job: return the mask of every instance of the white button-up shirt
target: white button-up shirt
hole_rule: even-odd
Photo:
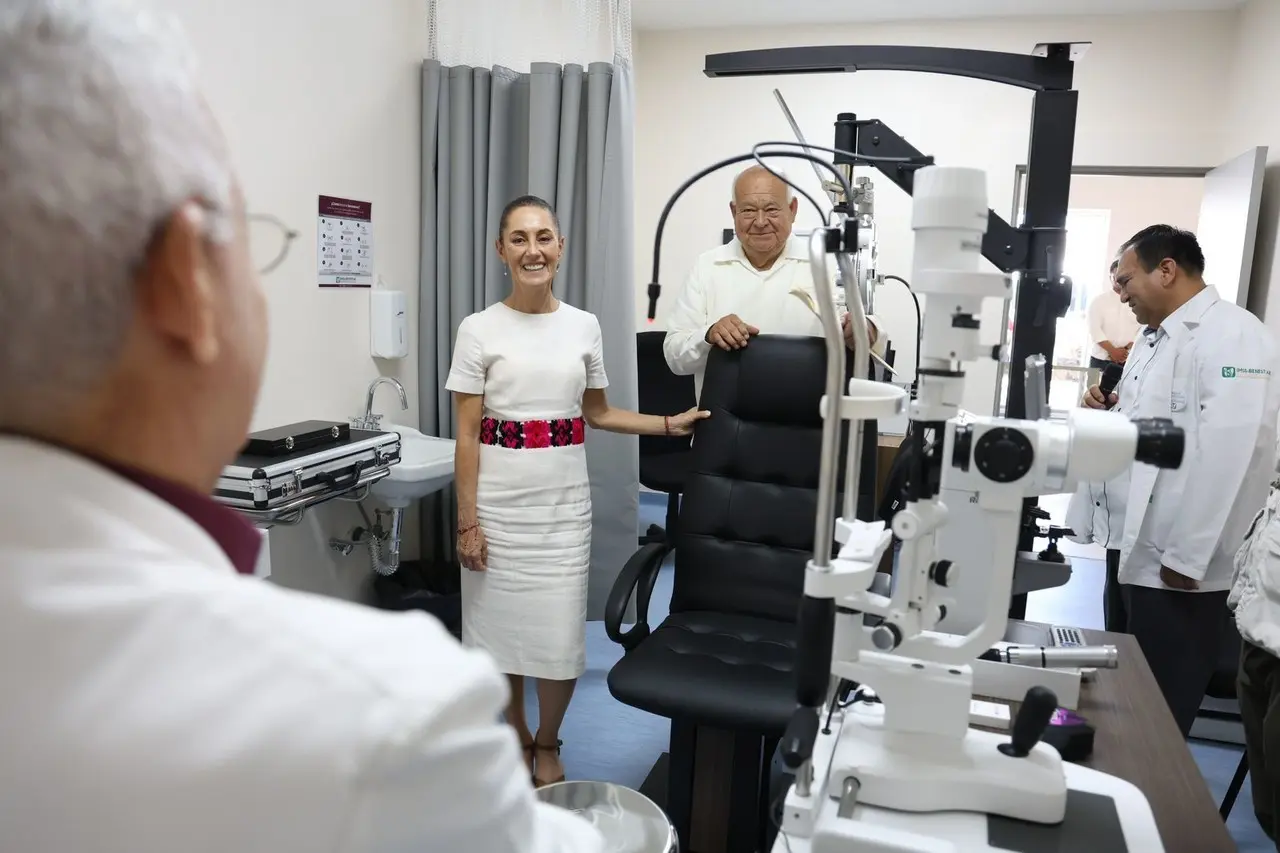
[[[669,367],[675,374],[695,376],[695,393],[700,400],[708,354],[712,345],[705,340],[709,329],[724,316],[735,314],[746,323],[759,329],[761,334],[823,336],[821,321],[800,298],[791,294],[792,289],[799,289],[813,296],[815,291],[807,241],[792,237],[783,253],[769,270],[758,270],[747,259],[738,239],[704,253],[697,259],[667,320],[668,331],[664,341],[664,353]],[[873,349],[882,357],[887,343],[885,335],[879,334]],[[837,268],[833,258],[830,264],[830,282],[834,288]]]
[[[602,853],[605,844],[596,829],[574,813],[537,802],[514,730],[498,720],[510,690],[488,655],[461,647],[434,618],[422,613],[390,614],[357,604],[290,591],[236,572],[207,530],[155,494],[77,456],[28,441],[0,437],[0,467],[10,488],[0,489],[0,670],[5,676],[0,706],[0,851],[34,853]]]
[[[1087,316],[1090,338],[1094,345],[1091,352],[1092,357],[1103,360],[1110,360],[1110,355],[1101,346],[1102,342],[1107,341],[1122,348],[1134,341],[1141,327],[1130,308],[1122,302],[1118,294],[1112,288],[1107,288],[1092,299],[1087,308]]]

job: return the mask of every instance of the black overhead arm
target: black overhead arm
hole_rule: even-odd
[[[704,72],[708,77],[751,76],[785,74],[847,72],[863,70],[888,70],[948,74],[978,79],[1041,91],[1071,89],[1074,66],[1069,53],[1044,57],[976,50],[907,46],[847,45],[776,48],[707,55]]]
[[[1074,68],[1072,43],[1045,44],[1039,56],[975,50],[905,46],[861,45],[779,48],[707,55],[703,72],[710,77],[816,73],[865,70],[892,70],[955,75],[1026,88],[1034,92],[1023,223],[1016,228],[990,209],[982,255],[1001,271],[1020,274],[1015,300],[1014,329],[1010,358],[1006,417],[1026,417],[1024,378],[1026,357],[1039,353],[1052,363],[1057,319],[1063,316],[1070,302],[1070,282],[1063,279],[1062,270],[1078,93],[1071,88]],[[910,163],[871,161],[873,165],[910,195],[915,169],[934,162],[879,120],[859,120],[850,112],[837,117],[834,147],[867,157],[910,158]],[[852,158],[835,156],[835,163],[852,163]]]

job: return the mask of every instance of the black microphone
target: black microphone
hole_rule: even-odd
[[[1114,405],[1108,399],[1118,384],[1123,374],[1123,365],[1112,363],[1105,368],[1102,373],[1099,384],[1099,388],[1106,403],[1106,408],[1109,409]]]

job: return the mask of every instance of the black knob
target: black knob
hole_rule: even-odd
[[[952,565],[951,561],[943,559],[934,563],[930,573],[933,581],[938,585],[944,588],[948,586],[948,578]]]
[[[1165,469],[1174,469],[1180,467],[1185,449],[1185,435],[1182,428],[1175,426],[1171,420],[1166,418],[1133,419],[1133,424],[1137,427],[1138,435],[1134,458],[1136,462],[1141,462]]]
[[[1006,756],[1021,758],[1027,756],[1041,738],[1058,706],[1056,695],[1050,690],[1041,686],[1033,686],[1026,694],[1017,715],[1012,724],[1011,738],[1009,742],[999,744],[998,749]]]
[[[811,758],[818,731],[818,716],[814,709],[801,706],[796,708],[785,730],[779,745],[784,764],[790,769],[794,771]]]
[[[999,427],[986,431],[975,443],[973,457],[977,470],[986,478],[997,483],[1013,483],[1031,471],[1035,458],[1035,449],[1030,440],[1025,434],[1013,428]]]

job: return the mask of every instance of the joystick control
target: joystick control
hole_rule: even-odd
[[[1033,686],[1027,692],[1012,725],[1010,742],[999,744],[998,749],[1006,756],[1018,758],[1026,757],[1041,739],[1058,705],[1056,695],[1050,690],[1041,686]]]

